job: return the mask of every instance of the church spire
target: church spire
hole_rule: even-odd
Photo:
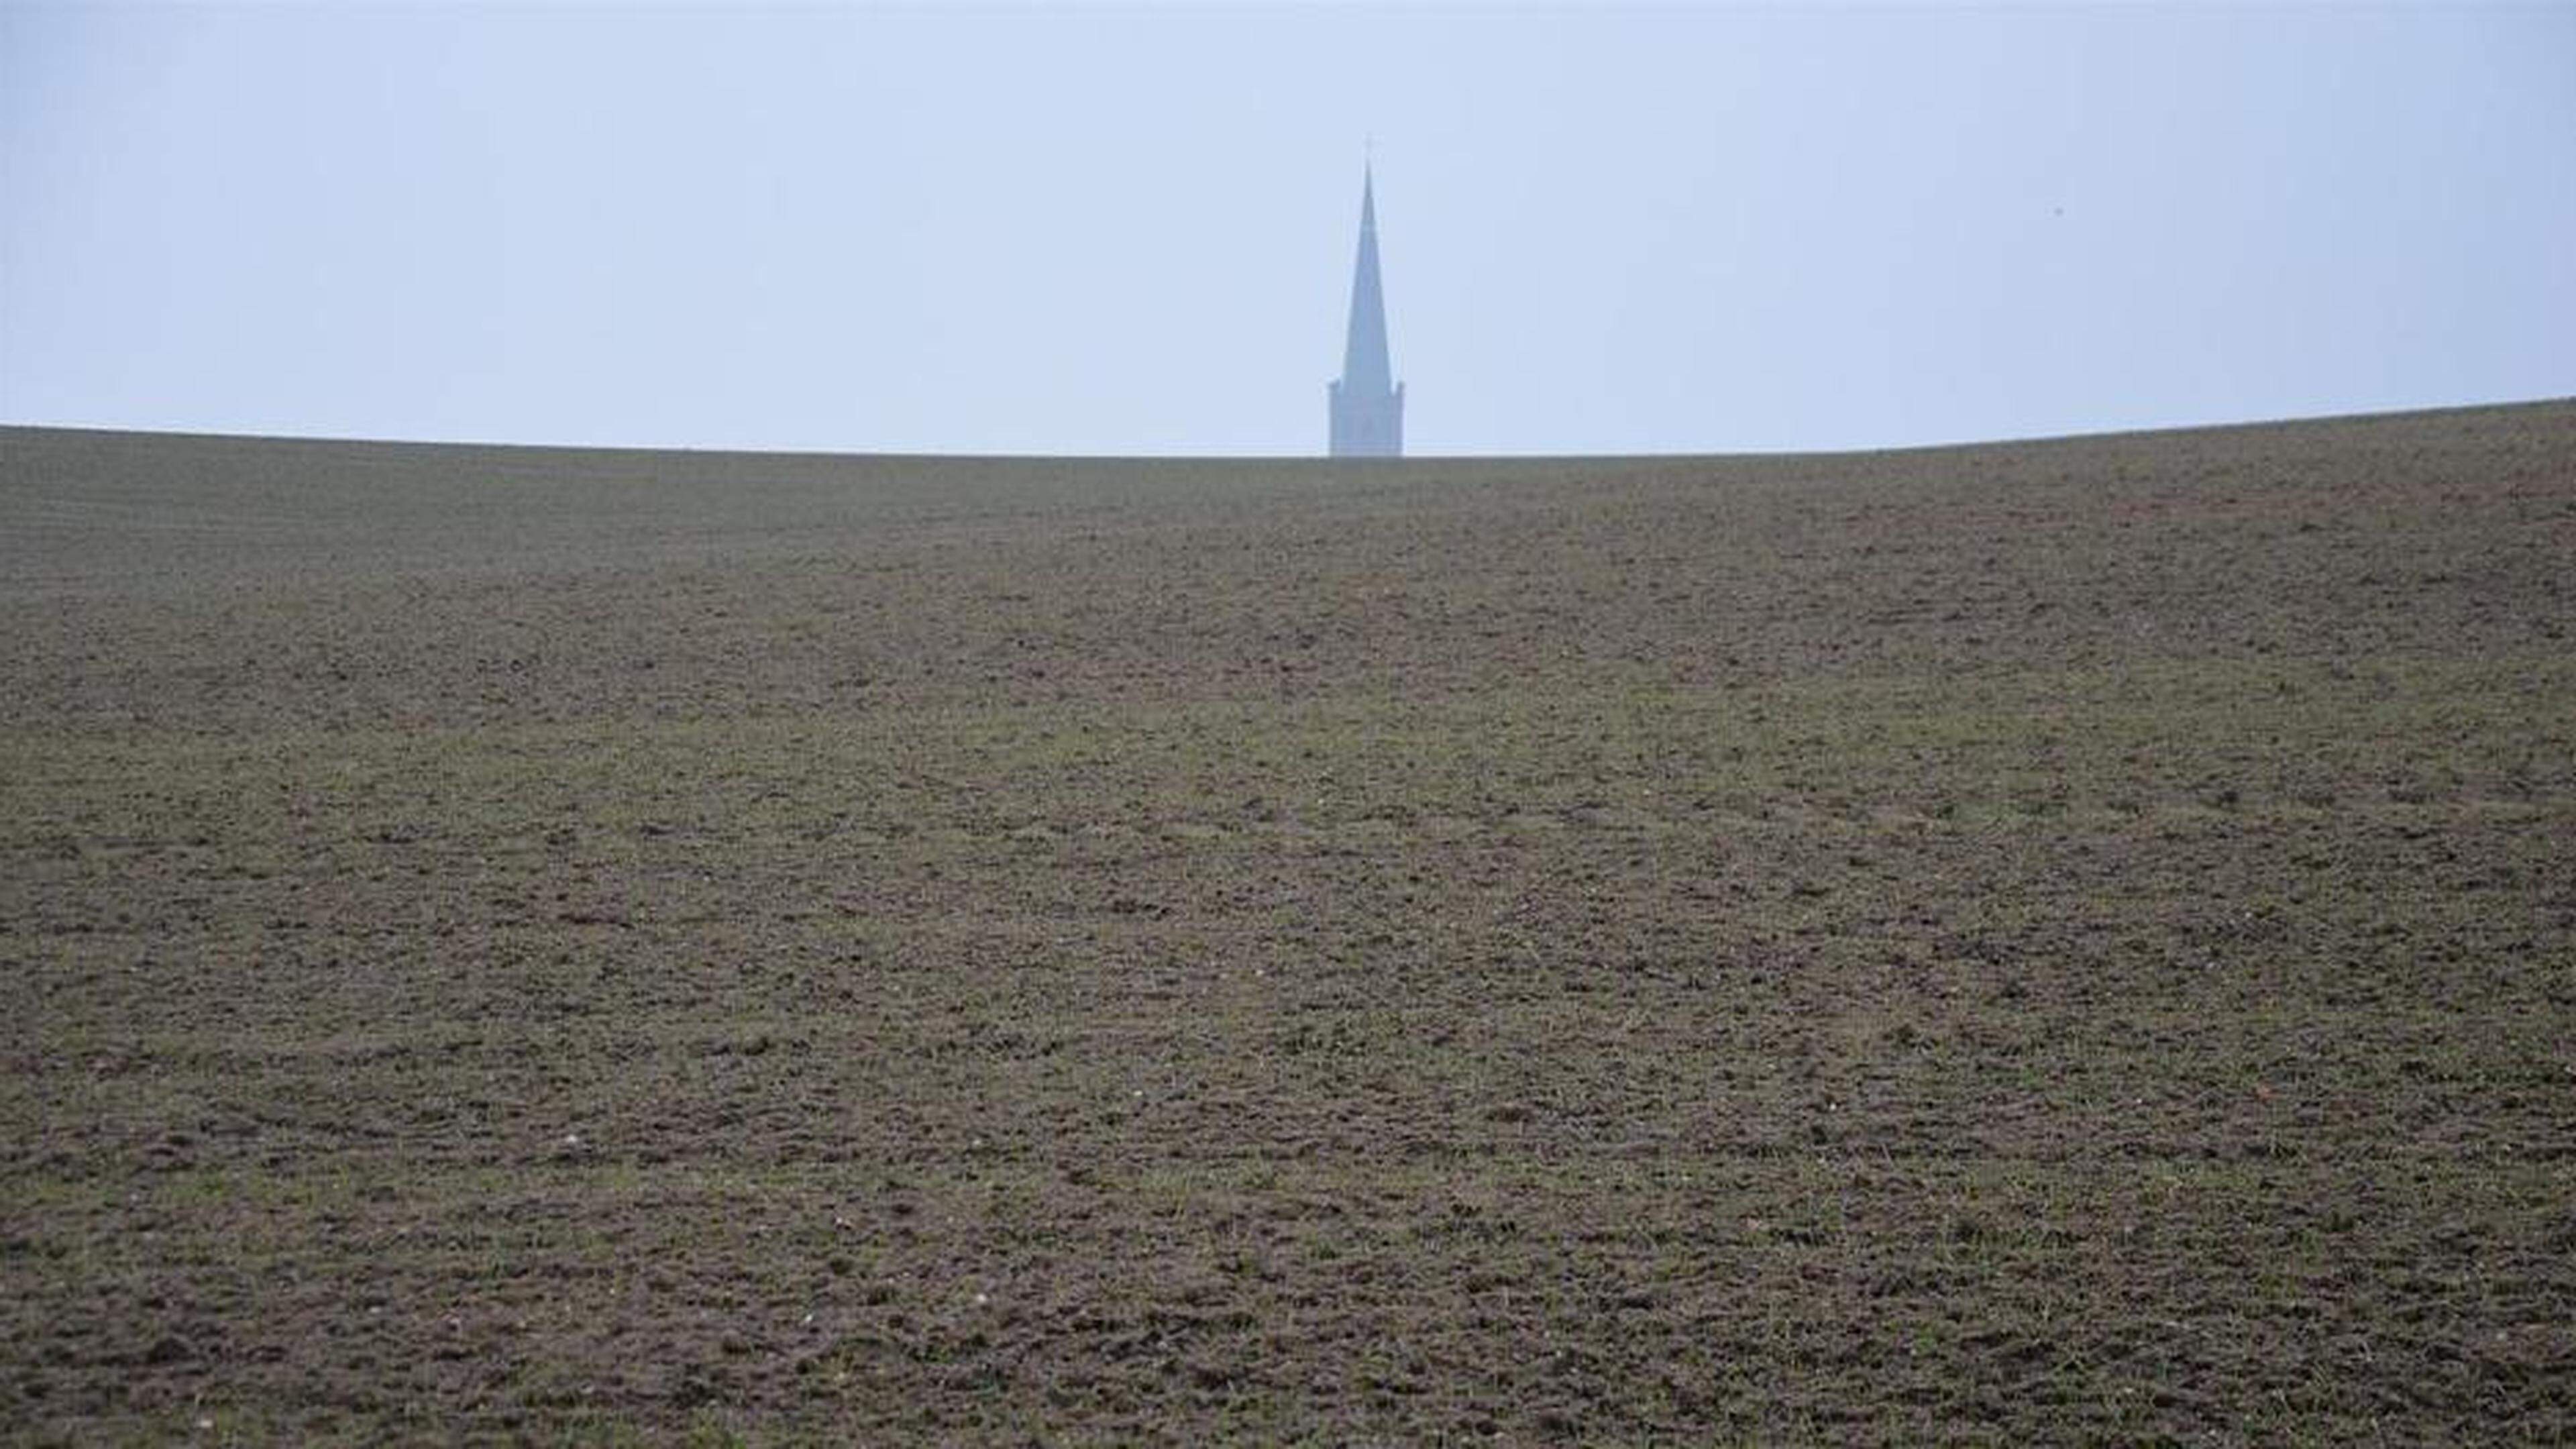
[[[1330,419],[1329,450],[1332,457],[1401,456],[1403,387],[1393,382],[1388,352],[1374,208],[1373,165],[1365,169],[1360,231],[1353,279],[1342,377],[1328,389]]]
[[[1342,381],[1346,388],[1373,395],[1387,391],[1391,385],[1373,198],[1373,168],[1365,172],[1360,231],[1351,297]]]

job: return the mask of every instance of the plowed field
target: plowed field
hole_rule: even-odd
[[[2576,1437],[2576,402],[1862,456],[1369,464],[915,459],[554,451],[0,430],[0,1433],[24,1441],[1595,1442],[2562,1442]]]

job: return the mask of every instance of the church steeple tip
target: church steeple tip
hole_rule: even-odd
[[[1336,457],[1401,456],[1403,386],[1393,381],[1388,353],[1374,209],[1373,159],[1364,163],[1363,201],[1357,255],[1354,268],[1343,375],[1328,387],[1330,455]]]

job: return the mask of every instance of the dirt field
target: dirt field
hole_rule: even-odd
[[[979,461],[535,451],[0,431],[0,1430],[17,1441],[478,1439],[1088,1443],[2567,1442],[2576,1436],[2576,402],[2347,421],[1847,457],[1392,464]]]

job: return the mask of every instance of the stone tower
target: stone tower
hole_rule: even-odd
[[[1364,171],[1363,203],[1342,377],[1329,385],[1329,454],[1334,457],[1398,457],[1402,455],[1403,386],[1391,380],[1373,204],[1373,172]]]

